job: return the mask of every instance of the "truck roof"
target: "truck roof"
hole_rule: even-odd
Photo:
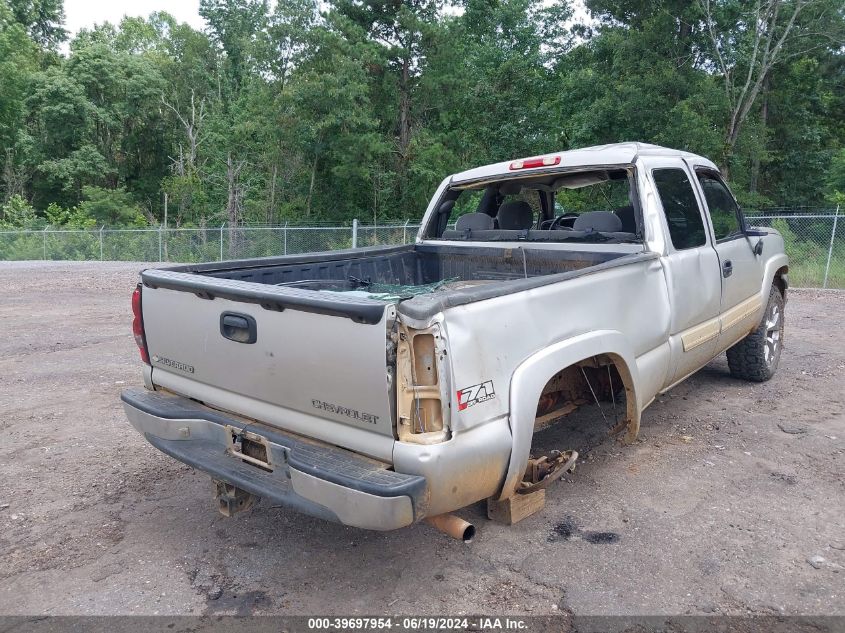
[[[639,155],[675,157],[693,159],[717,170],[717,166],[704,157],[688,152],[640,142],[624,142],[549,153],[541,157],[560,157],[560,161],[555,165],[555,169],[570,167],[615,165],[627,165],[635,163]],[[497,175],[513,173],[509,166],[515,161],[525,159],[514,159],[509,161],[501,162],[474,168],[452,175],[451,182],[460,182],[486,178]]]

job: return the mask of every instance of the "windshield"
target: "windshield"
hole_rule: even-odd
[[[524,179],[510,179],[465,185],[456,185],[446,191],[428,227],[426,237],[451,240],[494,241],[526,240],[530,241],[641,242],[635,213],[632,169],[620,168],[550,174]]]

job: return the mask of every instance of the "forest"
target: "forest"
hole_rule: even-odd
[[[168,226],[346,222],[353,217],[372,222],[420,217],[435,186],[445,175],[474,165],[609,142],[637,140],[690,150],[715,160],[728,177],[741,204],[750,209],[834,206],[845,202],[845,2],[841,0],[587,0],[578,11],[566,0],[201,0],[200,13],[208,26],[201,32],[163,12],[83,30],[69,40],[61,0],[0,0],[0,228],[142,226],[162,224],[167,203]]]

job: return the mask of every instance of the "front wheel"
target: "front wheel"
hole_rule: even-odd
[[[772,286],[763,319],[756,329],[726,352],[730,372],[735,377],[755,382],[763,382],[768,380],[776,373],[782,349],[784,325],[784,302],[782,294],[776,286]]]

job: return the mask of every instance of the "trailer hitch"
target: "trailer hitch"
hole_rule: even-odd
[[[231,517],[236,514],[247,510],[253,506],[261,498],[226,482],[218,480],[213,480],[214,490],[214,498],[217,502],[219,512],[226,517]]]

